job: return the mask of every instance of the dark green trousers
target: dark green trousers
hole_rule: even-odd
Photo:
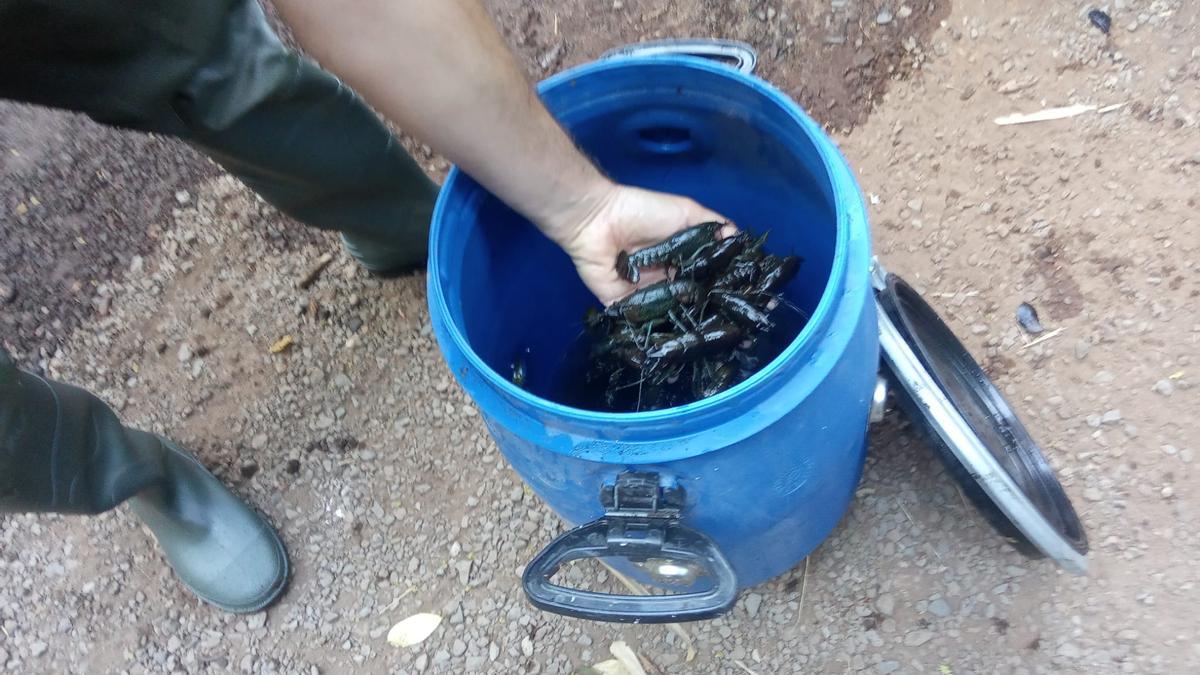
[[[82,112],[105,124],[179,137],[204,152],[282,211],[309,225],[341,232],[349,250],[369,269],[381,271],[420,266],[426,258],[428,226],[437,189],[357,94],[319,67],[284,46],[271,30],[256,0],[0,0],[0,97]],[[92,513],[105,510],[162,479],[159,441],[152,435],[124,427],[108,407],[87,392],[19,371],[0,348],[0,511],[59,511]]]
[[[0,512],[47,511],[71,513],[97,513],[111,508],[145,488],[160,482],[165,476],[161,442],[155,435],[124,427],[108,406],[82,389],[38,377],[15,367],[7,353],[0,347]]]
[[[179,137],[204,152],[282,211],[309,225],[342,232],[350,249],[367,268],[377,271],[419,266],[426,258],[428,228],[437,189],[373,112],[345,84],[285,46],[271,30],[256,0],[0,0],[0,97],[83,112],[101,123]]]

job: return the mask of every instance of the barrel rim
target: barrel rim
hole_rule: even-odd
[[[527,406],[537,411],[535,422],[543,426],[549,418],[559,433],[544,430],[548,448],[582,458],[611,461],[615,458],[602,450],[580,449],[570,442],[563,444],[563,428],[606,424],[631,429],[660,430],[678,425],[686,420],[711,416],[739,400],[749,397],[791,363],[813,352],[838,311],[838,296],[845,290],[849,275],[852,226],[857,222],[866,223],[866,212],[858,185],[843,155],[819,125],[788,97],[766,81],[696,57],[671,57],[621,58],[587,63],[551,76],[538,85],[539,95],[561,86],[569,86],[580,78],[615,69],[670,66],[702,71],[753,89],[789,116],[813,145],[832,188],[832,205],[835,215],[836,239],[829,278],[809,322],[778,356],[751,377],[720,394],[684,405],[653,411],[614,413],[571,407],[526,391],[489,366],[472,348],[461,327],[453,319],[440,282],[440,234],[451,199],[461,181],[470,178],[455,165],[448,174],[435,207],[430,236],[428,291],[431,310],[436,308],[441,317],[430,311],[439,340],[447,336],[472,371],[478,372],[508,407]],[[683,458],[705,452],[699,451],[665,453],[653,451],[622,459],[642,463]],[[740,436],[746,437],[775,422],[788,411],[779,409],[777,415],[748,426]],[[863,245],[861,274],[866,280],[870,237]],[[465,378],[467,369],[454,375]],[[627,445],[642,445],[641,441],[630,441]]]

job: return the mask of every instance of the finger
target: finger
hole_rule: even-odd
[[[691,224],[696,224],[715,221],[724,223],[724,225],[718,232],[719,238],[723,239],[727,237],[735,235],[739,230],[735,222],[721,214],[705,207],[693,201],[693,213],[689,219]]]
[[[607,307],[622,299],[631,293],[637,290],[638,286],[626,281],[615,274],[595,284],[588,284],[602,304]]]

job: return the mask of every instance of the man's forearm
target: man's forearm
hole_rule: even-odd
[[[543,107],[478,0],[275,0],[277,7],[306,50],[355,89],[384,116],[444,154],[514,208],[529,217],[556,240],[570,235],[561,231],[580,218],[598,195],[613,186],[577,148]]]

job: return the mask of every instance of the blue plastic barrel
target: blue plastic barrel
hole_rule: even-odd
[[[580,66],[541,83],[542,100],[581,146],[610,175],[621,182],[690,196],[755,232],[771,230],[767,248],[776,253],[801,255],[805,263],[784,294],[811,317],[805,327],[777,358],[741,384],[708,399],[661,411],[615,414],[568,407],[552,400],[563,378],[564,356],[581,332],[584,309],[595,304],[564,252],[465,174],[453,169],[441,191],[432,226],[427,296],[434,330],[449,366],[478,407],[501,451],[527,484],[568,523],[591,526],[556,544],[555,565],[573,557],[612,556],[623,546],[633,559],[690,559],[708,570],[707,592],[652,597],[647,605],[601,593],[571,592],[538,579],[538,606],[589,618],[628,621],[666,621],[714,616],[728,607],[738,591],[790,570],[826,538],[845,512],[861,475],[870,402],[878,367],[876,311],[869,279],[870,239],[863,201],[846,161],[823,131],[785,95],[757,78],[699,58],[616,58]],[[522,356],[527,364],[525,389],[510,382],[512,362]],[[611,499],[622,488],[624,507],[639,506],[646,519],[622,521],[629,514]]]

